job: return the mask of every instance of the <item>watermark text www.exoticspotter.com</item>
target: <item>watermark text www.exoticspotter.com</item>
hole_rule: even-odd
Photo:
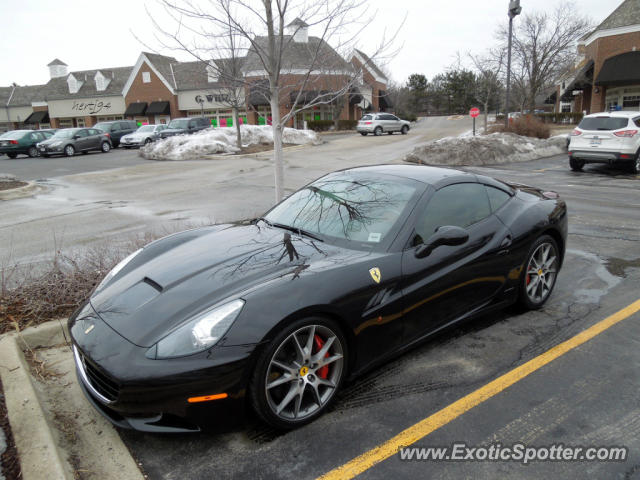
[[[520,443],[505,445],[498,443],[491,444],[487,446],[470,446],[463,442],[457,442],[449,446],[439,447],[422,447],[418,446],[400,447],[398,451],[398,456],[401,461],[468,461],[519,462],[525,465],[534,462],[622,462],[626,460],[628,452],[627,447],[610,446],[584,446],[557,444],[546,446],[530,446]]]

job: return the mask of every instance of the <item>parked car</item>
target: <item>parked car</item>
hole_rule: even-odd
[[[120,143],[124,148],[139,147],[143,145],[146,145],[160,138],[160,132],[166,129],[168,125],[161,124],[159,125],[144,125],[140,127],[133,133],[126,135],[121,138]]]
[[[46,157],[53,155],[60,155],[73,156],[77,152],[81,152],[85,154],[90,151],[101,151],[105,153],[111,151],[112,145],[109,134],[95,128],[68,128],[59,130],[49,139],[37,144],[38,150],[41,156]]]
[[[53,133],[47,131],[25,130],[15,130],[4,133],[0,137],[0,154],[6,154],[9,158],[14,159],[20,154],[24,154],[30,157],[37,157],[39,153],[36,145],[40,142],[52,137]]]
[[[345,380],[356,377],[441,330],[517,302],[527,309],[540,309],[550,297],[563,262],[568,226],[566,203],[555,193],[451,169],[412,165],[378,165],[330,173],[295,192],[260,218],[245,224],[213,225],[174,234],[143,247],[118,263],[68,321],[79,384],[94,407],[117,426],[145,431],[185,432],[239,421],[248,406],[273,427],[291,429],[312,421],[328,409]]]
[[[94,127],[109,134],[110,136],[113,147],[117,147],[120,143],[121,138],[137,130],[138,126],[133,120],[119,120],[117,121],[99,122]]]
[[[640,111],[613,111],[586,115],[572,133],[568,151],[570,168],[575,171],[580,171],[585,164],[599,163],[603,164],[624,166],[634,173],[640,173]]]
[[[209,119],[202,117],[188,117],[184,118],[178,118],[171,120],[166,129],[160,132],[161,138],[166,138],[172,136],[184,134],[191,134],[211,127],[211,123]]]
[[[381,135],[386,132],[391,135],[394,132],[399,132],[406,135],[410,128],[410,122],[400,119],[394,115],[386,113],[374,113],[364,115],[355,129],[365,137],[368,133],[372,133],[377,136]]]

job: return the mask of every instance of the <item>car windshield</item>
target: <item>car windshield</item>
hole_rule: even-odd
[[[275,207],[265,216],[265,220],[272,225],[281,225],[319,235],[322,238],[332,238],[357,242],[364,242],[371,245],[383,242],[392,231],[416,193],[416,188],[411,181],[396,177],[356,175],[343,172],[327,176],[300,190]]]
[[[139,127],[137,130],[137,132],[153,132],[155,127],[152,125],[146,125]]]
[[[112,124],[106,123],[97,123],[94,127],[94,128],[99,129],[105,132],[109,132]]]
[[[583,130],[603,130],[608,131],[620,129],[626,127],[628,123],[628,119],[619,117],[592,117],[588,118],[584,118],[580,123],[578,127]]]
[[[11,139],[16,140],[22,138],[27,132],[28,131],[18,130],[16,131],[11,131],[6,133],[1,136],[1,138],[6,139]]]
[[[63,130],[59,130],[50,138],[71,138],[73,135],[77,130],[75,129],[61,129]]]
[[[168,128],[175,128],[180,129],[187,128],[189,120],[187,119],[175,119],[177,120],[173,120],[169,123]]]

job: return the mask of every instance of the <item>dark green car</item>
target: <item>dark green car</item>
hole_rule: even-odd
[[[5,133],[0,136],[0,154],[6,154],[10,159],[15,159],[18,154],[24,154],[30,157],[36,157],[40,155],[36,146],[37,143],[48,139],[53,136],[53,132],[47,130],[43,131],[25,130],[14,130]]]

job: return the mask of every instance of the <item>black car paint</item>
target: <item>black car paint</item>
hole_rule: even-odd
[[[296,319],[313,315],[329,316],[340,323],[348,340],[350,376],[354,377],[454,323],[515,302],[527,251],[534,240],[546,232],[556,239],[563,257],[567,232],[566,206],[561,200],[548,198],[538,189],[516,185],[508,186],[489,178],[440,169],[436,179],[425,179],[424,193],[403,218],[389,243],[372,248],[356,250],[321,242],[259,222],[247,225],[218,225],[175,234],[150,244],[90,300],[94,310],[88,321],[97,326],[85,335],[87,322],[74,313],[69,322],[73,341],[92,364],[119,384],[120,395],[114,403],[100,406],[100,411],[117,424],[142,430],[163,431],[193,430],[208,423],[203,413],[216,412],[212,421],[230,420],[225,412],[241,412],[255,362],[261,350],[286,324]],[[438,247],[427,258],[416,258],[411,242],[415,213],[426,206],[436,189],[454,183],[472,181],[497,186],[513,195],[504,205],[470,229],[470,241],[463,245]],[[193,315],[212,305],[241,297],[247,302],[229,331],[217,345],[204,352],[186,357],[163,360],[148,358],[150,347]],[[414,167],[366,167],[359,171],[417,177]],[[187,404],[188,397],[226,392],[229,398],[203,404]],[[369,273],[371,267],[379,267],[382,279],[378,285]],[[147,419],[132,423],[123,417]]]
[[[171,120],[188,120],[188,124],[187,128],[175,128],[171,127],[171,122],[167,128],[160,132],[160,138],[162,139],[177,135],[192,134],[206,129],[211,128],[211,123],[207,118],[203,117],[187,117],[183,118],[178,118]]]

